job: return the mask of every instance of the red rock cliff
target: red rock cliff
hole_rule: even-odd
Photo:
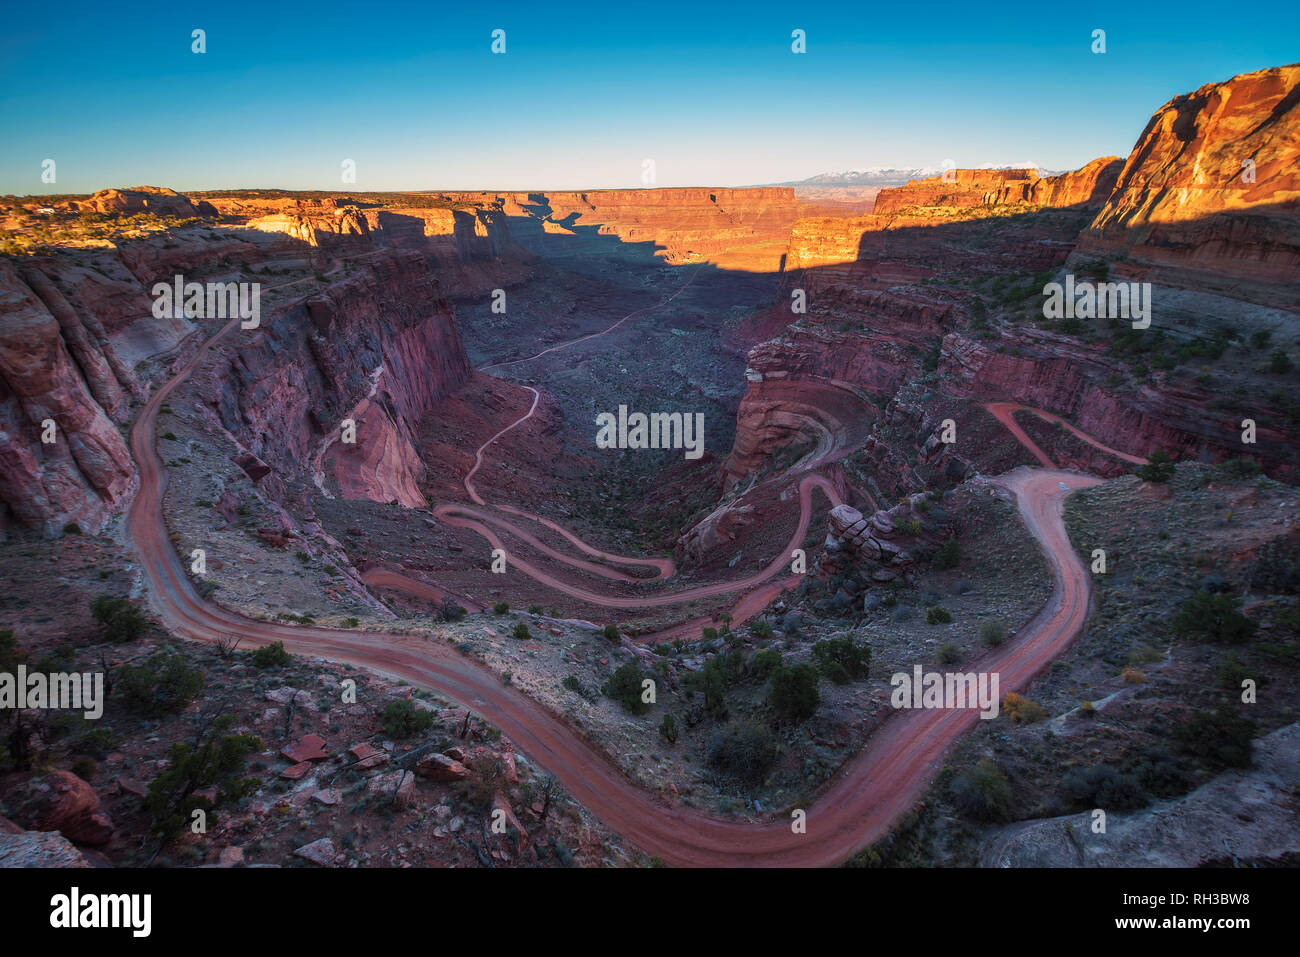
[[[1300,76],[1300,64],[1251,72],[1174,98],[1156,112],[1136,143],[1113,193],[1079,241],[1079,256],[1121,258],[1120,271],[1166,284],[1207,290],[1272,305],[1294,308],[1300,301]]]

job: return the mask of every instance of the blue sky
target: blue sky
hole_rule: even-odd
[[[658,186],[741,185],[792,180],[844,169],[1031,162],[1053,169],[1075,168],[1098,155],[1127,154],[1152,112],[1172,96],[1241,72],[1300,60],[1298,4],[1101,3],[1054,5],[971,3],[909,5],[763,3],[705,4],[314,3],[295,9],[266,3],[110,4],[73,1],[60,5],[10,4],[0,49],[0,193],[88,192],[109,186],[166,185],[181,189],[268,187],[299,189],[582,188],[641,186],[642,160],[654,159]],[[41,162],[50,157],[57,163],[57,183],[41,183]],[[791,53],[791,30],[806,30],[808,53]],[[206,29],[207,53],[191,53],[191,30]],[[506,30],[506,54],[491,54],[491,31]],[[1091,53],[1091,32],[1106,29],[1107,53]],[[344,159],[356,162],[356,185],[340,182]]]

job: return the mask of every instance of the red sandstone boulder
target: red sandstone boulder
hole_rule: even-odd
[[[449,782],[463,779],[468,776],[469,770],[464,764],[446,755],[434,753],[423,758],[414,766],[415,773],[429,780],[439,782]]]
[[[108,843],[115,831],[111,819],[100,811],[100,801],[92,786],[71,772],[54,770],[43,775],[29,772],[8,776],[0,787],[0,800],[12,820],[31,830],[58,831],[74,842],[98,846]]]

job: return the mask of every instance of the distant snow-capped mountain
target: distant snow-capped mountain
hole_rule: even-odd
[[[861,170],[822,173],[800,181],[784,185],[809,186],[894,186],[906,184],[909,180],[940,176],[950,166],[934,166],[932,167],[902,168],[872,167]],[[1043,169],[1033,162],[1006,164],[987,163],[972,167],[956,164],[960,168],[995,169],[1035,168],[1040,176],[1056,175],[1057,171]]]

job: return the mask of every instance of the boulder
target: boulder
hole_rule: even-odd
[[[57,831],[70,840],[94,846],[106,844],[112,838],[114,826],[110,818],[99,810],[100,801],[92,786],[71,772],[54,771],[43,774],[29,772],[10,776],[0,788],[0,800],[13,820],[29,829],[43,831]]]

